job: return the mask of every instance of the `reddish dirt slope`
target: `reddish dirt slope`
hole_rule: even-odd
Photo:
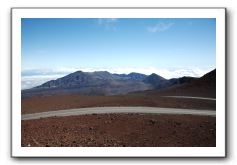
[[[160,91],[151,91],[150,94],[167,95],[175,95],[188,96],[192,96],[207,97],[216,98],[216,70],[214,70],[206,74],[200,78],[189,83],[171,87],[172,88],[162,90]]]
[[[22,121],[22,146],[36,146],[40,147],[47,146],[112,146],[159,146],[168,147],[185,146],[190,147],[194,146],[199,147],[199,146],[212,147],[216,145],[216,134],[215,117],[184,115],[163,115],[141,114],[105,114],[101,115],[90,115],[66,117],[60,117],[50,118],[28,121]]]

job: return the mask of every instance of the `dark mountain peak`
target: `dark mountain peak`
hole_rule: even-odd
[[[198,79],[198,83],[203,84],[211,85],[212,86],[216,86],[216,69],[213,70],[207,73]]]
[[[35,87],[36,88],[65,88],[79,86],[83,86],[87,84],[87,83],[91,81],[92,77],[85,72],[80,71],[76,71],[61,78],[57,78],[59,79],[49,81],[39,86]]]
[[[161,80],[166,80],[166,79],[154,73],[153,73],[147,77],[150,79]]]
[[[127,75],[145,75],[145,74],[134,72],[132,72]]]
[[[81,74],[85,72],[78,70],[80,71],[76,71],[74,72],[69,74],[69,75],[76,74]]]
[[[182,76],[184,77],[176,78],[169,79],[169,82],[170,86],[182,84],[187,83],[189,83],[197,79],[198,79],[198,78],[186,76]]]
[[[126,77],[127,75],[128,74],[123,74],[113,73],[113,75],[122,77]]]
[[[82,71],[76,71],[74,72],[69,74],[64,77],[70,77],[79,76],[87,74],[86,73]]]
[[[211,71],[202,76],[201,79],[215,79],[216,77],[216,69],[215,69]]]
[[[143,82],[148,83],[155,87],[157,89],[163,88],[167,86],[167,82],[169,81],[164,78],[154,73],[152,73],[152,74],[146,77]]]
[[[181,83],[186,82],[191,82],[192,80],[199,79],[194,77],[188,76],[182,76],[184,77],[180,77],[179,80]]]
[[[91,72],[93,73],[106,74],[112,74],[110,72],[106,71],[93,71],[95,72]]]
[[[132,72],[127,75],[127,76],[132,79],[135,80],[141,80],[141,81],[145,79],[147,76],[147,75],[139,73],[133,72]]]
[[[73,80],[74,79],[79,80],[81,78],[90,76],[88,74],[88,73],[81,71],[78,71],[74,72],[61,78],[58,79],[68,79]]]
[[[112,74],[107,71],[97,71],[93,72],[88,72],[93,78],[98,79],[113,79],[114,77]]]

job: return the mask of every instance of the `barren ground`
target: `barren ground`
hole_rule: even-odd
[[[165,147],[186,146],[203,146],[207,147],[216,145],[216,118],[208,116],[184,115],[166,115],[144,114],[126,114],[104,114],[46,118],[42,119],[22,121],[22,146],[108,146],[161,146]],[[178,88],[174,88],[164,91],[149,91],[117,96],[94,96],[70,95],[38,96],[22,99],[22,114],[26,114],[67,109],[90,107],[127,106],[136,106],[159,107],[172,108],[203,109],[216,110],[216,101],[210,100],[186,99],[170,98],[160,97],[165,95],[167,96],[178,95],[185,96],[210,97],[215,98],[215,88],[199,88],[200,84],[193,84]]]
[[[199,109],[205,109],[216,110],[216,101],[210,100],[187,99],[173,98],[166,98],[159,95],[151,94],[145,94],[137,93],[139,94],[134,94],[115,96],[94,96],[72,95],[66,95],[44,96],[37,96],[29,98],[22,99],[22,114],[36,113],[39,112],[51,111],[67,109],[79,108],[92,107],[119,106],[138,106],[155,107],[176,108]]]
[[[88,115],[64,117],[57,117],[34,120],[22,121],[22,146],[36,146],[41,147],[46,146],[78,146],[84,147],[97,146],[122,146],[126,147],[131,146],[137,146],[141,147],[144,146],[183,147],[185,146],[190,147],[195,146],[200,147],[198,146],[212,147],[216,145],[216,117],[185,115],[165,115],[143,114],[101,114],[99,115]]]

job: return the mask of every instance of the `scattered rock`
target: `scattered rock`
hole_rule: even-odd
[[[62,117],[55,119],[49,118],[42,120],[23,121],[22,124],[22,146],[35,147],[41,146],[52,147],[75,147],[82,146],[86,147],[93,146],[97,147],[108,146],[122,146],[120,147],[137,146],[141,147],[158,146],[162,147],[165,146],[216,146],[216,135],[215,118],[211,117],[201,116],[179,115],[164,115],[142,114],[144,115],[136,114],[115,114],[107,115],[101,114],[97,116],[90,115],[84,116]],[[38,144],[32,141],[32,137],[38,140]],[[204,121],[209,121],[209,123],[205,125]],[[103,124],[106,123],[112,123],[113,124]],[[101,118],[97,120],[98,116]]]
[[[153,119],[151,119],[150,118],[149,123],[152,125],[156,124],[157,121]]]
[[[217,133],[215,133],[215,129],[211,129],[209,130],[213,136],[214,135]]]
[[[180,126],[181,124],[181,122],[175,122],[176,125]]]

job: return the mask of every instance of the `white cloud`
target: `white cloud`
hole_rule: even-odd
[[[165,31],[171,28],[171,27],[175,24],[171,22],[165,23],[167,22],[160,22],[156,24],[157,25],[147,27],[147,29],[149,32],[153,32],[152,33]]]
[[[98,24],[107,30],[116,30],[116,24],[118,23],[118,19],[116,18],[99,18],[98,20]]]
[[[99,18],[98,21],[99,24],[110,23],[114,23],[118,22],[118,19],[116,18]]]
[[[21,89],[27,89],[35,87],[44,83],[48,81],[53,80],[64,76],[66,75],[35,75],[33,76],[22,76],[21,81]]]
[[[168,69],[164,68],[148,67],[124,67],[120,68],[105,68],[97,69],[97,72],[99,70],[103,71],[104,70],[111,72],[109,73],[128,74],[132,72],[142,73],[148,75],[149,75],[153,73],[157,74],[167,79],[173,78],[177,78],[185,76],[198,77],[200,77],[212,70],[215,68],[213,67],[208,67],[200,68],[196,67],[190,68],[174,68]],[[92,69],[85,69],[85,71],[96,71],[96,70],[91,68]]]

